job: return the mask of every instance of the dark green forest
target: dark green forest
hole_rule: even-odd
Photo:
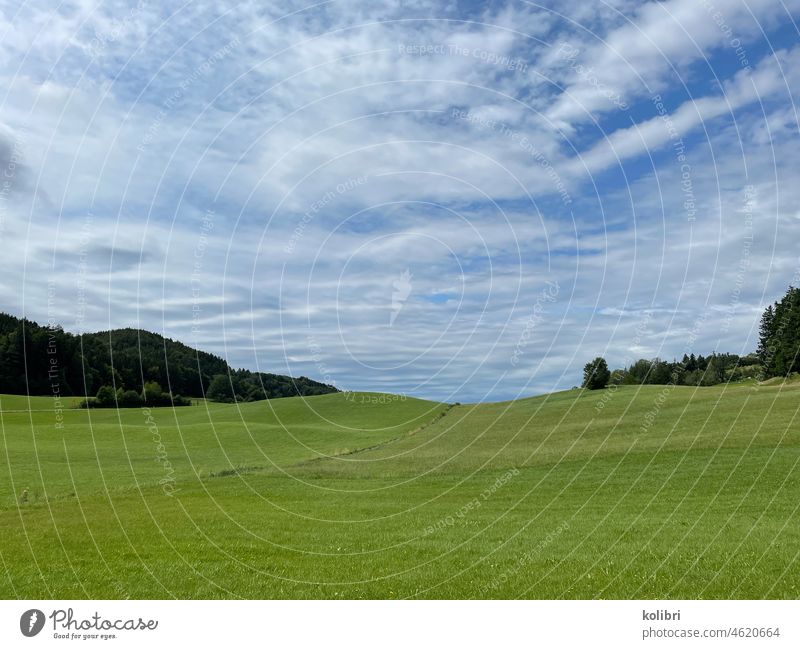
[[[280,375],[232,369],[221,357],[194,349],[182,343],[151,332],[129,328],[78,335],[66,332],[60,327],[44,327],[32,321],[0,313],[0,393],[11,394],[78,396],[99,396],[86,404],[90,406],[186,405],[190,402],[184,397],[204,397],[225,401],[249,401],[290,396],[323,394],[337,391],[335,387],[314,381],[305,377],[295,378]]]
[[[582,387],[597,389],[612,385],[668,384],[698,386],[708,386],[748,379],[764,380],[775,377],[784,377],[800,371],[800,289],[790,286],[783,297],[765,310],[761,319],[757,352],[743,356],[727,353],[712,353],[706,356],[684,355],[681,360],[666,361],[659,358],[638,360],[629,366],[608,372],[605,359],[598,357],[585,365]]]
[[[784,297],[779,301],[767,308],[762,316],[759,333],[759,344],[757,353],[766,377],[783,376],[800,371],[800,288],[790,287]]]

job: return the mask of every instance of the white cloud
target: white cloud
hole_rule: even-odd
[[[13,192],[2,209],[0,281],[8,299],[2,308],[45,320],[49,279],[58,289],[51,308],[67,327],[87,329],[138,324],[228,356],[233,364],[318,377],[329,373],[345,387],[388,389],[453,400],[508,397],[575,384],[585,359],[605,352],[613,363],[636,354],[678,355],[698,314],[711,310],[729,325],[703,328],[697,346],[738,351],[754,346],[752,323],[761,304],[778,296],[797,265],[797,122],[793,107],[800,50],[779,46],[765,52],[758,28],[770,29],[783,9],[770,2],[717,3],[727,26],[747,47],[751,70],[730,67],[730,38],[701,3],[673,0],[662,3],[571,4],[563,13],[512,5],[472,14],[436,3],[336,3],[290,15],[247,4],[223,11],[199,2],[172,14],[155,6],[77,4],[60,14],[28,3],[18,13],[5,6],[0,73],[6,93],[0,105],[0,163],[17,144],[22,156]],[[667,115],[689,151],[696,222],[687,222],[681,171],[670,150],[670,135],[647,94],[673,92]],[[556,54],[563,42],[571,42],[601,81],[640,110],[620,111]],[[755,186],[754,241],[745,273],[738,272],[744,244],[743,187]],[[393,280],[408,269],[412,288],[391,328]],[[531,314],[540,290],[555,279],[560,290],[531,331]],[[509,361],[522,335],[530,337],[519,365]],[[657,313],[638,342],[635,330],[646,312]],[[408,53],[411,45],[432,46],[429,54]],[[204,232],[203,216],[210,208],[214,227]]]

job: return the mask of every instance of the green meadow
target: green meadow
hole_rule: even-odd
[[[116,598],[800,598],[800,382],[705,387],[631,386],[595,391],[574,390],[504,403],[452,405],[371,393],[343,393],[236,404],[199,403],[183,408],[80,410],[68,401],[60,414],[49,397],[0,396],[0,597],[21,599]]]

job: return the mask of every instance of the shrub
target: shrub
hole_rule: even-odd
[[[191,406],[191,399],[163,391],[157,382],[147,382],[141,394],[133,390],[124,390],[120,388],[115,392],[111,386],[103,386],[99,389],[96,397],[83,400],[77,406],[81,408],[129,408],[146,406],[155,407]]]

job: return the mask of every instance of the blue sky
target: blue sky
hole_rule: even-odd
[[[138,325],[222,355],[234,366],[307,376],[350,389],[383,390],[452,401],[500,400],[566,388],[579,382],[584,362],[601,354],[615,367],[639,357],[754,350],[760,311],[800,279],[797,92],[800,73],[800,40],[796,23],[800,2],[747,1],[428,3],[414,2],[236,3],[194,2],[168,9],[157,3],[0,3],[0,162],[4,170],[0,212],[2,309],[43,322],[55,320],[74,332]]]

